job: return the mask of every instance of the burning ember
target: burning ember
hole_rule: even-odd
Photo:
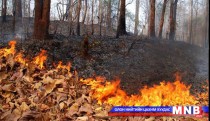
[[[119,86],[120,82],[119,80],[111,82],[106,82],[104,78],[99,78],[101,77],[94,79],[92,78],[81,80],[84,83],[91,86],[91,90],[92,98],[96,99],[100,105],[104,103],[116,106],[164,106],[185,105],[193,105],[197,103],[196,99],[191,95],[190,94],[190,86],[187,86],[180,82],[181,80],[180,76],[176,74],[176,79],[174,83],[166,82],[160,82],[160,85],[153,85],[155,86],[149,88],[145,86],[144,88],[139,90],[139,95],[134,95],[128,96]]]
[[[181,79],[179,75],[176,75],[176,79],[173,83],[167,82],[162,82],[161,81],[159,85],[154,85],[153,87],[149,87],[145,86],[144,88],[139,90],[139,94],[137,95],[127,95],[125,91],[123,91],[120,87],[120,80],[109,82],[104,79],[106,78],[100,77],[84,79],[81,79],[81,82],[85,84],[90,86],[91,89],[90,94],[92,98],[97,100],[99,104],[106,104],[118,106],[164,106],[185,105],[193,105],[197,103],[197,101],[194,96],[193,97],[190,93],[190,86],[186,86],[185,84],[181,83]],[[12,55],[14,56],[14,60],[22,64],[28,65],[26,59],[23,58],[23,54],[21,53],[17,53],[16,55],[15,46],[16,42],[12,40],[9,44],[10,48],[8,49],[6,48],[0,49],[0,57],[5,57],[11,54]],[[43,69],[44,67],[44,62],[45,62],[47,58],[46,54],[46,50],[41,50],[41,52],[33,59],[33,63],[36,64],[39,68]],[[61,61],[57,65],[56,69],[66,69],[70,73],[71,64],[63,65]]]

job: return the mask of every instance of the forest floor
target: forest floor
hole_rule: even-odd
[[[43,41],[31,39],[17,39],[17,44],[16,48],[18,52],[23,52],[26,58],[30,60],[43,49],[47,51],[47,61],[44,66],[48,69],[54,68],[52,63],[58,63],[58,61],[62,61],[64,63],[71,62],[72,67],[71,70],[72,73],[75,69],[78,73],[79,78],[86,78],[90,77],[103,76],[107,78],[107,80],[114,80],[119,78],[121,80],[120,85],[121,88],[130,95],[139,93],[139,89],[141,89],[145,86],[151,87],[158,84],[163,81],[172,82],[176,79],[174,75],[178,72],[182,78],[181,82],[187,85],[191,85],[190,93],[194,95],[207,91],[202,87],[208,83],[209,74],[208,76],[209,67],[208,69],[209,61],[209,49],[203,48],[178,41],[174,42],[171,42],[167,40],[153,40],[143,37],[123,36],[117,39],[109,36],[88,36],[89,46],[88,56],[84,56],[83,51],[83,44],[84,36],[73,36],[67,37],[56,33],[50,40],[43,40]],[[0,44],[0,48],[8,46],[6,41]],[[127,121],[135,121],[135,119],[130,119]],[[61,110],[61,113],[68,110]],[[64,115],[59,115],[57,118]],[[6,77],[11,79],[13,77]],[[72,104],[68,104],[72,107]],[[106,120],[105,118],[100,120]]]
[[[88,50],[89,57],[83,57],[83,43],[84,37],[71,36],[70,38],[65,37],[58,37],[52,40],[38,41],[32,40],[18,41],[17,49],[24,51],[25,55],[37,55],[41,49],[47,50],[48,59],[46,64],[48,67],[52,67],[52,62],[56,63],[59,61],[67,62],[71,62],[72,66],[72,70],[77,70],[80,77],[84,78],[98,76],[105,76],[109,80],[113,80],[117,78],[121,79],[121,87],[129,94],[133,94],[138,93],[138,89],[139,89],[146,85],[151,86],[165,80],[166,81],[174,81],[175,77],[174,74],[178,71],[181,75],[184,83],[188,85],[192,85],[192,92],[197,91],[202,91],[201,85],[207,81],[208,77],[208,49],[203,48],[196,46],[187,44],[183,42],[170,42],[166,40],[150,40],[146,38],[140,37],[125,36],[118,39],[112,37],[108,37],[92,36],[88,38],[89,42],[89,52]]]

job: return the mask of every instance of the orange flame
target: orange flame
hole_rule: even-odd
[[[10,48],[8,49],[6,48],[0,49],[0,55],[4,56],[5,57],[8,55],[12,54],[13,56],[15,53],[15,49],[16,41],[10,41],[9,44]]]
[[[91,89],[92,98],[97,100],[99,104],[103,103],[118,106],[162,106],[183,105],[192,105],[197,103],[196,98],[191,95],[189,90],[191,86],[187,86],[180,82],[178,75],[175,81],[176,82],[170,83],[160,82],[160,85],[153,85],[155,86],[149,88],[145,86],[144,88],[140,90],[138,95],[132,95],[130,96],[125,93],[119,86],[120,82],[119,80],[112,82],[105,82],[105,79],[101,78],[92,79],[94,78],[92,78],[81,80],[84,84],[90,85]]]
[[[25,65],[26,63],[26,59],[24,59],[22,53],[18,53],[15,57],[15,61],[16,61]]]
[[[59,61],[57,67],[55,68],[60,69],[64,69],[68,70],[69,73],[71,67],[71,63],[67,63],[67,65],[62,65],[62,61]]]
[[[44,63],[47,59],[46,52],[46,50],[40,50],[42,51],[38,54],[40,55],[37,55],[34,59],[34,63],[38,65],[38,68],[39,66],[42,70],[44,67]]]

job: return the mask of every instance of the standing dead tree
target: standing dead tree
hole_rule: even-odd
[[[79,37],[80,35],[80,16],[81,4],[81,0],[78,0],[78,1],[77,5],[78,3],[77,9],[77,23],[76,32]]]
[[[161,38],[162,38],[162,34],[164,22],[165,13],[166,7],[168,0],[164,0],[163,6],[162,9],[161,18],[159,26],[159,31],[158,35],[159,33],[158,37]]]
[[[125,5],[126,1],[127,0],[121,0],[120,5],[120,13],[119,20],[117,28],[116,38],[119,38],[120,35],[124,35],[127,34],[126,29],[126,23],[125,16],[126,8],[125,10],[126,5],[125,7],[126,3]]]
[[[140,4],[139,0],[136,0],[136,6],[135,17],[135,21],[134,34],[137,35],[138,35],[138,31],[139,21],[139,2]]]
[[[171,0],[170,7],[170,26],[169,39],[172,41],[174,41],[175,37],[176,27],[176,12],[178,0],[173,1],[175,0]]]
[[[1,12],[2,19],[2,23],[6,22],[6,18],[7,8],[7,0],[2,0],[2,14]]]
[[[155,4],[156,0],[150,0],[150,9],[149,22],[149,26],[148,29],[149,27],[148,32],[150,38],[154,38],[155,36]]]
[[[44,39],[48,38],[49,32],[48,33],[50,18],[50,6],[51,0],[43,0],[45,1],[39,0],[35,0],[35,15],[34,30],[34,34],[33,32],[34,38],[39,39]]]

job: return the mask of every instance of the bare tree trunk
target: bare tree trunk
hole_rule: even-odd
[[[149,27],[148,26],[149,30],[149,37],[154,38],[155,38],[155,4],[156,0],[150,0],[150,14]]]
[[[81,4],[81,0],[78,0],[77,13],[77,25],[76,32],[79,37],[80,35],[80,16]]]
[[[69,37],[72,33],[72,18],[73,4],[73,0],[70,0],[70,4],[69,2],[70,6],[68,14],[70,15],[68,15],[69,25]]]
[[[84,24],[86,18],[87,10],[87,0],[85,0],[85,9],[84,16],[82,22]]]
[[[189,0],[190,4],[190,14],[188,22],[188,40],[190,44],[194,44],[192,42],[192,23],[193,9],[193,0]]]
[[[2,0],[2,16],[1,14],[2,18],[2,23],[6,22],[6,18],[7,8],[7,0]]]
[[[125,7],[126,0],[121,0],[120,9],[120,13],[119,20],[117,28],[116,38],[119,38],[119,35],[125,35],[126,33],[126,23],[125,14],[126,10],[125,12],[126,8],[125,10],[126,5]]]
[[[101,31],[102,27],[101,29],[102,25],[101,26],[102,22],[102,10],[103,10],[102,6],[102,2],[103,1],[99,0],[99,25],[100,29],[99,27],[100,31],[99,29],[99,34],[101,37]]]
[[[122,0],[118,0],[118,4],[117,13],[117,20],[116,25],[118,25],[119,19],[120,6],[121,2],[120,1]]]
[[[164,21],[165,13],[166,5],[168,0],[164,0],[163,6],[162,10],[160,23],[159,26],[159,33],[158,37],[161,38],[162,38],[162,34]]]
[[[48,38],[49,34],[48,29],[49,29],[50,15],[50,6],[51,0],[35,0],[35,15],[34,30],[34,38],[39,39],[44,39]]]
[[[176,23],[177,10],[177,6],[178,0],[175,0],[174,3],[174,8],[173,13],[174,11],[173,15],[174,29],[173,35],[172,35],[174,40],[176,40],[176,25],[177,21]]]
[[[206,24],[205,37],[204,47],[208,48],[209,46],[209,0],[206,0],[206,10],[205,15],[206,13],[206,19],[205,17],[206,21]]]
[[[175,37],[176,23],[176,14],[177,4],[178,0],[173,1],[175,0],[171,0],[170,7],[170,26],[169,39],[172,41],[174,41]]]
[[[94,33],[94,24],[93,26],[94,19],[94,15],[93,17],[94,11],[94,0],[92,0],[92,26],[91,24],[92,28],[92,36]]]
[[[18,18],[22,18],[22,4],[21,0],[17,0],[16,3],[16,17]]]
[[[134,34],[137,35],[138,35],[138,31],[139,19],[139,0],[136,0],[136,5],[135,18],[135,23]]]
[[[23,0],[23,16],[26,17],[26,10],[27,12],[26,7],[26,3],[27,5],[26,0]]]
[[[107,14],[107,29],[110,30],[111,26],[111,0],[108,0]]]
[[[30,19],[30,13],[31,5],[30,7],[31,1],[32,0],[29,0],[29,6],[28,10],[29,14],[28,12],[29,16],[29,21]]]
[[[194,41],[195,44],[198,45],[199,45],[198,41],[195,40],[198,40],[197,35],[198,30],[197,32],[198,28],[197,30],[198,16],[198,1],[196,1],[195,4],[196,4],[195,7],[195,18],[194,31],[195,31],[193,35],[194,37],[192,38],[195,38]]]
[[[15,29],[16,21],[16,1],[18,0],[13,0],[13,25],[12,29],[13,33],[15,33]]]

